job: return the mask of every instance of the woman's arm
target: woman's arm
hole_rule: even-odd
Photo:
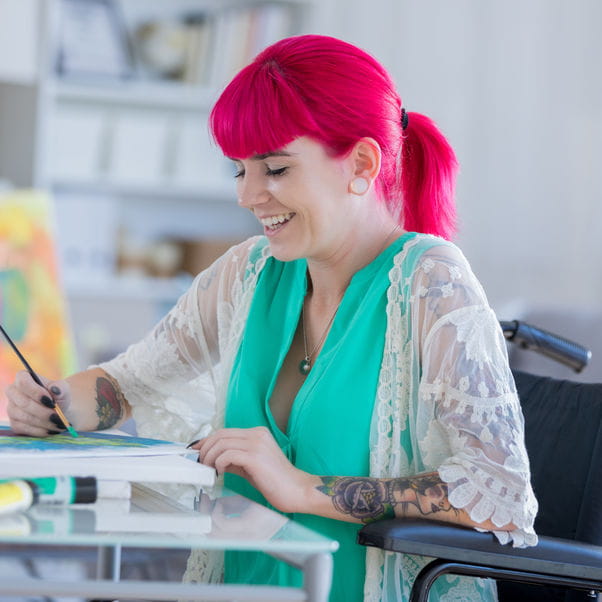
[[[16,433],[42,437],[56,433],[62,423],[51,407],[54,400],[58,401],[75,428],[81,430],[104,429],[119,425],[131,416],[132,408],[137,410],[137,427],[144,429],[145,436],[165,437],[176,440],[190,440],[202,425],[208,422],[213,412],[213,391],[207,383],[200,383],[199,378],[211,374],[213,365],[220,360],[218,314],[231,315],[232,291],[238,288],[248,264],[249,255],[257,242],[257,238],[252,238],[234,247],[196,277],[192,285],[171,310],[145,337],[112,360],[73,375],[62,381],[52,382],[40,375],[47,388],[37,386],[26,371],[18,374],[13,384],[7,389],[9,418]],[[50,392],[50,386],[58,387],[58,393]],[[201,395],[206,403],[199,403]]]
[[[74,427],[84,431],[95,430],[101,430],[119,426],[131,416],[131,409],[116,379],[100,368],[93,368],[69,377],[66,381],[69,385],[72,401],[69,407],[67,416],[73,423]]]
[[[505,340],[495,313],[490,308],[484,291],[461,252],[454,245],[436,245],[424,253],[413,276],[411,288],[411,336],[415,358],[419,358],[418,374],[410,400],[409,412],[413,421],[413,460],[426,471],[436,471],[447,487],[448,500],[453,507],[462,509],[470,518],[472,525],[503,532],[497,536],[504,543],[513,539],[515,546],[536,542],[533,526],[537,505],[530,483],[529,461],[524,443],[524,422],[511,370],[509,366]]]
[[[222,381],[221,368],[224,364],[222,354],[230,338],[234,311],[251,254],[257,245],[257,238],[252,238],[232,248],[195,278],[188,290],[170,311],[145,337],[112,360],[98,366],[118,381],[131,407],[139,435],[147,437],[165,438],[186,443],[208,432],[215,413],[216,396]]]
[[[387,518],[404,517],[422,518],[448,522],[488,530],[515,530],[513,523],[495,527],[491,520],[478,523],[472,520],[464,510],[453,507],[448,498],[448,487],[436,471],[412,476],[389,479],[381,479],[366,477],[319,477],[322,484],[314,487],[326,500],[315,496],[316,504],[322,505],[321,515],[341,520],[366,523]]]
[[[445,521],[488,530],[514,530],[514,524],[496,525],[490,520],[479,522],[473,521],[464,510],[454,508],[448,498],[448,487],[436,471],[412,476],[387,479],[367,477],[321,476],[310,474],[293,466],[281,451],[271,434],[264,426],[245,429],[229,428],[220,430],[194,445],[199,451],[199,460],[205,464],[214,467],[219,474],[229,472],[244,477],[261,492],[269,503],[282,512],[312,514],[349,522],[366,523],[384,518],[401,517],[414,517]]]

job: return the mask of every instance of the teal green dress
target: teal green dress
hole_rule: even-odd
[[[393,259],[416,234],[406,233],[385,249],[370,263],[354,275],[345,293],[323,346],[292,405],[286,432],[282,432],[273,418],[269,403],[280,370],[297,328],[307,287],[307,265],[304,259],[284,263],[269,256],[259,275],[242,338],[232,369],[226,401],[225,427],[267,427],[287,458],[298,468],[312,474],[327,476],[370,476],[370,433],[387,329],[387,305]],[[291,514],[290,519],[339,542],[339,550],[335,552],[330,602],[363,602],[366,571],[366,548],[355,543],[361,524],[335,520],[307,514]],[[247,552],[226,552],[224,580],[229,583],[278,585],[298,587],[302,585],[302,572],[266,554]],[[264,497],[243,478],[226,473],[225,484],[229,489],[269,507]],[[479,579],[462,578],[467,587],[465,599],[495,600],[494,585]],[[447,600],[446,591],[459,584],[458,579],[441,578],[434,585],[429,600]],[[440,240],[423,241],[404,263],[401,269],[410,276],[422,252]],[[411,465],[413,457],[410,428],[403,428],[399,442]],[[387,600],[401,600],[397,585],[393,585],[393,592],[384,595]],[[252,252],[259,258],[264,238]],[[399,308],[403,315],[407,310],[404,297]]]
[[[345,293],[322,349],[293,403],[286,432],[282,432],[276,424],[270,410],[269,401],[284,359],[290,346],[299,321],[307,286],[305,259],[282,263],[270,256],[259,277],[242,340],[232,371],[226,407],[225,427],[267,427],[288,459],[300,469],[316,475],[369,476],[369,433],[383,350],[386,322],[388,275],[393,257],[414,234],[408,233],[386,248],[377,258],[354,275]],[[290,518],[339,542],[340,546],[334,557],[334,570],[331,601],[352,602],[362,600],[365,574],[365,549],[356,543],[357,532],[361,525],[304,514],[293,514]],[[266,555],[250,553],[227,553],[226,558],[225,581],[232,583],[257,583],[301,586],[302,579],[299,571]],[[268,506],[263,496],[244,479],[227,473],[225,483],[230,489]],[[409,440],[404,447],[410,453]]]

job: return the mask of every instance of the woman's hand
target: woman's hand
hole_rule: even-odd
[[[309,512],[307,505],[308,495],[316,478],[292,465],[282,452],[267,428],[263,427],[246,428],[229,428],[221,429],[191,446],[199,451],[199,461],[216,469],[219,474],[229,472],[245,478],[263,495],[270,504],[282,512]]]
[[[38,385],[27,371],[19,371],[16,376],[14,383],[7,387],[5,391],[8,399],[7,411],[11,427],[14,432],[21,435],[44,437],[50,434],[57,434],[65,430],[65,427],[54,409],[56,403],[60,404],[61,410],[66,411],[70,404],[70,385],[65,381],[51,381],[43,377],[39,377],[45,386]]]

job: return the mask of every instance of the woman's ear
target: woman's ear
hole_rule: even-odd
[[[348,156],[351,163],[351,170],[352,178],[349,184],[349,192],[358,195],[364,194],[369,188],[380,172],[381,162],[381,151],[380,146],[377,141],[372,138],[364,137],[357,141]]]

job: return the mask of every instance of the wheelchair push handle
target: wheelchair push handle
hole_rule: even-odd
[[[571,368],[577,373],[581,372],[591,359],[591,351],[581,345],[539,328],[517,320],[500,322],[505,338],[523,348],[540,353]]]

